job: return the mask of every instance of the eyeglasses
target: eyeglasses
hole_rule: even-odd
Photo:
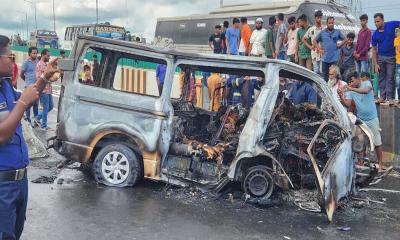
[[[0,55],[0,57],[7,57],[11,60],[15,59],[15,56],[13,55]]]

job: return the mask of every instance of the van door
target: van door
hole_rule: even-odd
[[[331,120],[325,120],[321,125],[312,140],[307,150],[317,177],[318,186],[317,187],[322,197],[320,203],[321,207],[326,211],[329,221],[332,221],[333,215],[337,207],[339,200],[348,195],[352,188],[354,172],[354,165],[351,140],[351,135],[340,127],[337,123]],[[331,158],[330,158],[321,172],[317,164],[317,160],[313,153],[314,147],[320,137],[324,137],[330,131],[337,131],[342,137],[341,141],[337,145]]]
[[[165,123],[170,118],[167,104],[159,90],[156,78],[156,69],[158,65],[165,65],[164,77],[168,78],[171,60],[160,54],[156,56],[149,56],[144,52],[137,54],[134,49],[109,50],[105,48],[88,48],[82,55],[75,71],[73,82],[66,84],[60,109],[61,111],[57,135],[70,145],[91,152],[96,141],[103,136],[109,134],[124,134],[135,140],[145,151],[153,153],[158,151],[160,132]],[[79,161],[88,161],[90,156],[80,154],[75,156],[73,158],[80,158]],[[94,63],[94,55],[96,54],[99,64]],[[151,163],[155,168],[158,162]],[[150,177],[157,174],[153,171]],[[131,50],[133,53],[126,53]]]

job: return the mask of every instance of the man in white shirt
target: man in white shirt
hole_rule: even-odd
[[[250,40],[250,48],[251,50],[250,55],[253,56],[262,57],[265,53],[266,33],[266,29],[262,28],[263,23],[263,19],[261,18],[257,18],[256,21],[256,28],[252,33]]]
[[[313,43],[316,37],[323,29],[322,22],[321,20],[323,13],[319,10],[314,13],[315,19],[315,25],[309,28],[307,32],[305,34],[303,38],[303,42],[310,50],[311,48],[311,55],[313,66],[313,71],[318,74],[321,74],[320,68],[321,62],[321,55],[319,51],[318,50],[317,46],[312,46],[314,45],[307,43],[307,39],[311,38],[311,40]]]
[[[340,70],[338,66],[336,65],[332,65],[329,69],[329,76],[328,85],[331,90],[333,95],[340,101],[340,97],[338,93],[338,89],[340,89],[342,92],[344,88],[346,85],[347,87],[347,83],[341,80]]]
[[[293,16],[288,19],[289,28],[285,39],[285,44],[287,44],[287,59],[292,62],[297,64],[298,60],[297,42],[297,37],[296,18]]]

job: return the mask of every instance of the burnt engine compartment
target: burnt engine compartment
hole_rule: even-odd
[[[233,106],[221,106],[217,112],[211,112],[196,108],[189,102],[184,102],[180,101],[173,104],[175,113],[173,124],[173,137],[169,152],[168,160],[163,165],[163,169],[168,169],[168,174],[178,176],[183,178],[201,183],[214,183],[220,180],[227,170],[235,155],[240,134],[248,117],[249,111],[240,104]]]
[[[295,106],[286,98],[282,97],[277,104],[263,140],[263,144],[266,148],[280,163],[296,188],[302,188],[304,187],[315,188],[315,175],[310,158],[307,152],[307,149],[322,123],[326,119],[330,119],[334,120],[334,115],[332,112],[307,104]],[[334,153],[340,142],[344,140],[344,136],[342,130],[335,126],[327,125],[315,141],[313,152],[319,168],[322,171],[329,159]]]

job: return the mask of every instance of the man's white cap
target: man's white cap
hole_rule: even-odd
[[[260,18],[257,18],[255,22],[259,22],[263,23],[263,19],[259,17]]]
[[[88,59],[84,59],[83,62],[84,65],[88,65],[89,63]]]

